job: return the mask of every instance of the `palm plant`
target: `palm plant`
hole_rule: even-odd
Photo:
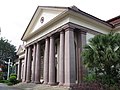
[[[85,46],[84,50],[82,54],[86,68],[88,68],[90,72],[95,73],[96,79],[98,81],[104,84],[106,84],[110,86],[111,85],[118,83],[120,83],[119,80],[120,82],[120,33],[112,33],[112,32],[108,34],[103,34],[97,35],[93,38],[89,40],[89,44]]]

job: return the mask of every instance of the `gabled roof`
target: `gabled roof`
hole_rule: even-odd
[[[68,7],[69,9],[79,13],[80,14],[92,19],[96,21],[106,25],[110,27],[114,27],[113,26],[105,21],[98,18],[92,15],[85,12],[81,10],[75,6],[71,6],[73,7]]]
[[[111,24],[115,27],[119,25],[120,25],[120,15],[118,16],[113,18],[107,21],[107,22]]]
[[[17,55],[21,55],[19,54],[24,53],[25,49],[24,45],[20,45],[17,51]]]
[[[54,9],[64,9],[67,11],[65,12],[72,11],[79,14],[91,19],[102,24],[111,28],[113,28],[113,25],[112,24],[98,18],[83,11],[79,9],[75,6],[69,7],[60,7],[46,6],[38,6],[30,21],[21,39],[22,41],[24,37],[33,19],[37,13],[38,11],[38,9],[42,8],[42,9],[46,8],[49,9],[47,8]]]
[[[29,27],[31,23],[37,12],[39,8],[49,8],[53,9],[51,8],[56,9],[68,9],[68,7],[62,7],[50,6],[38,6],[33,15],[25,31],[23,34],[23,35],[21,39],[22,40],[24,36],[27,31],[27,30]]]

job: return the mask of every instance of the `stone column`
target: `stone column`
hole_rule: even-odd
[[[54,36],[51,36],[50,39],[50,45],[49,58],[49,83],[50,85],[54,85],[55,83],[55,45]]]
[[[80,31],[78,31],[77,34],[77,49],[78,63],[78,83],[81,83],[83,81],[83,77],[86,72],[85,67],[84,67],[82,59],[81,54],[86,43],[86,32]]]
[[[31,80],[31,64],[32,54],[32,50],[31,46],[28,47],[28,51],[27,64],[27,72],[26,81],[28,84]]]
[[[33,68],[32,73],[32,82],[36,81],[35,80],[35,68],[36,64],[35,66],[36,60],[36,44],[34,44],[33,51],[33,66],[32,70]]]
[[[27,67],[27,60],[28,48],[25,49],[25,54],[24,65],[24,69],[23,76],[23,80],[21,81],[25,82],[26,81],[26,77]]]
[[[59,69],[59,62],[60,50],[60,42],[58,41],[57,40],[56,45],[57,53],[56,51],[57,55],[57,56],[55,60],[55,71],[56,73],[55,74],[57,78],[56,77],[56,82],[59,82],[59,76],[60,76],[59,72],[60,74]],[[56,54],[55,53],[55,55],[56,55]]]
[[[35,71],[35,83],[38,84],[40,83],[40,70],[41,64],[40,66],[41,62],[41,58],[40,47],[40,43],[38,41],[36,49],[36,58]]]
[[[20,80],[21,78],[21,60],[19,58],[18,63],[18,70],[17,79]]]
[[[60,49],[59,62],[59,85],[63,85],[64,81],[64,40],[65,36],[64,38],[64,32],[62,30],[60,33]]]
[[[67,86],[71,86],[74,85],[76,81],[76,77],[75,64],[75,51],[74,36],[74,32],[72,28],[68,28],[67,30],[66,28],[65,35],[65,84],[63,85]]]
[[[49,39],[48,37],[45,41],[45,46],[44,59],[44,69],[43,74],[44,84],[47,84],[48,82],[49,76],[48,78],[49,74]]]

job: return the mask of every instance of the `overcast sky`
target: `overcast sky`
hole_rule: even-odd
[[[99,18],[103,20],[107,20],[109,19],[117,16],[120,15],[120,0],[0,0],[0,20],[1,34],[0,36],[4,37],[10,41],[11,41],[12,44],[18,47],[21,43],[22,45],[22,41],[20,40],[27,26],[35,11],[38,5],[41,6],[66,6],[66,7],[74,5],[76,6],[83,11],[84,11]]]

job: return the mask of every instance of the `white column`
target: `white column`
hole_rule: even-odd
[[[32,73],[32,82],[36,81],[35,80],[35,68],[36,64],[35,66],[36,60],[36,44],[34,44],[33,49],[33,66],[32,70],[33,68]]]
[[[38,41],[36,49],[36,58],[35,71],[35,83],[38,84],[40,83],[40,73],[41,61],[41,56],[40,47],[40,43]]]
[[[51,36],[50,39],[50,45],[49,58],[49,83],[50,85],[54,85],[55,83],[55,45],[54,36]]]
[[[66,29],[65,34],[65,84],[63,85],[70,86],[74,85],[76,81],[76,77],[75,64],[75,50],[74,37],[74,33],[73,29],[70,28]]]
[[[21,78],[21,60],[19,58],[18,63],[18,68],[17,79],[20,80]]]
[[[8,66],[7,79],[8,80],[9,80],[10,72],[10,60],[9,58]],[[19,69],[20,65],[20,62],[18,65],[18,80],[20,77],[20,67]]]
[[[27,56],[28,52],[27,54],[28,48],[25,49],[25,54],[24,65],[24,69],[23,76],[23,80],[21,81],[25,82],[26,81],[26,77],[27,65]]]
[[[26,71],[27,75],[26,77],[26,81],[28,84],[31,80],[31,66],[32,54],[32,50],[30,46],[28,48],[28,52],[27,65],[27,73]]]
[[[64,32],[62,30],[60,33],[60,49],[59,62],[59,85],[63,85],[64,81],[64,40],[65,36],[64,38]]]
[[[44,59],[44,69],[43,74],[44,84],[47,84],[48,83],[49,75],[49,38],[46,38],[45,42],[45,46]]]

